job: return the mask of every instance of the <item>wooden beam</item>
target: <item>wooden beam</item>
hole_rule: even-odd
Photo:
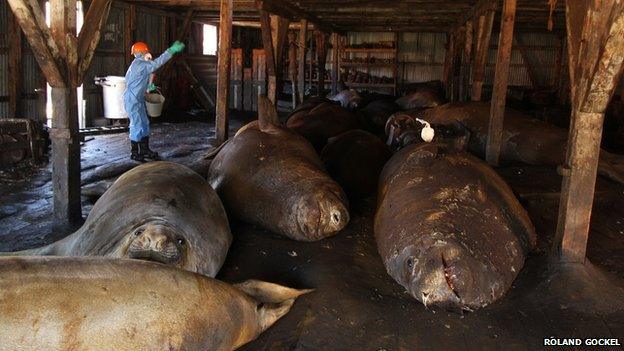
[[[490,41],[495,11],[489,10],[478,16],[476,32],[477,33],[476,40],[475,55],[474,64],[472,72],[473,78],[472,83],[471,101],[480,101],[482,97],[482,91],[485,78],[485,70],[487,62]]]
[[[600,150],[604,113],[615,88],[622,75],[624,44],[624,2],[616,0],[593,1],[569,0],[566,3],[569,60],[573,109],[567,151],[566,163],[563,167],[563,179],[557,230],[554,243],[554,251],[562,262],[583,263],[585,258]]]
[[[297,81],[298,85],[299,101],[303,102],[305,95],[305,80],[306,58],[307,33],[308,31],[308,21],[304,19],[301,20],[299,35],[298,40],[299,46],[297,55],[298,59],[298,74]]]
[[[262,10],[279,15],[290,20],[301,19],[305,19],[312,23],[317,28],[328,33],[333,32],[339,32],[339,30],[330,24],[326,23],[315,15],[295,5],[291,2],[282,0],[258,0],[256,3],[256,7],[260,10]]]
[[[289,62],[288,67],[288,76],[291,82],[292,99],[292,107],[294,111],[297,105],[297,99],[298,95],[297,90],[297,79],[298,75],[297,66],[298,62],[297,57],[298,52],[297,35],[295,32],[289,32],[288,35],[289,48],[288,49],[288,58]]]
[[[323,32],[317,31],[316,34],[317,63],[318,77],[318,93],[322,96],[325,89],[325,74],[326,70],[325,68],[327,56],[328,42],[328,35]]]
[[[504,0],[502,12],[497,56],[490,112],[489,127],[488,132],[486,150],[486,161],[492,165],[498,166],[502,144],[503,126],[507,92],[508,81],[513,39],[513,35],[516,9],[516,0]]]
[[[90,65],[96,48],[100,40],[101,31],[106,22],[111,8],[112,0],[93,0],[90,5],[84,20],[85,24],[81,30],[78,39],[78,58],[79,62],[78,71],[78,83],[82,83],[85,75]]]
[[[275,85],[276,95],[282,91],[283,83],[283,78],[284,64],[283,56],[290,20],[286,18],[276,15],[270,15],[271,21],[271,29],[273,48],[273,54],[275,61]]]
[[[331,90],[334,95],[338,93],[339,65],[339,36],[337,33],[333,33],[331,38],[332,48],[332,57],[331,80]]]
[[[530,80],[534,89],[538,89],[540,85],[539,81],[539,77],[536,70],[532,59],[531,58],[526,46],[523,41],[518,32],[514,37],[514,45],[519,51],[521,55]]]
[[[51,86],[63,87],[65,82],[59,68],[60,60],[60,53],[57,44],[52,37],[51,31],[46,25],[44,16],[41,8],[36,0],[8,0],[8,3],[11,8],[16,19],[23,31],[30,45],[34,55],[44,75]]]
[[[125,57],[124,55],[125,68],[128,68],[131,63],[133,58],[130,54],[131,47],[135,41],[136,35],[135,36],[136,24],[136,5],[129,5],[130,7],[124,10],[124,49]]]
[[[266,59],[268,82],[267,97],[274,103],[276,103],[276,95],[277,91],[276,84],[276,71],[274,53],[271,31],[271,23],[269,13],[263,10],[260,10],[261,33]]]
[[[8,118],[19,118],[22,88],[21,82],[22,48],[22,31],[14,15],[8,13],[8,21],[7,25],[8,29],[8,44],[10,49],[8,52],[8,77],[9,113]]]
[[[231,50],[232,34],[233,4],[233,0],[221,0],[221,8],[219,34],[218,61],[217,74],[217,90],[216,113],[216,134],[217,142],[220,144],[226,141],[228,137],[228,102],[230,79]]]
[[[472,58],[473,35],[474,33],[473,26],[473,22],[470,20],[465,23],[465,33],[463,50],[461,56],[461,61],[459,91],[459,101],[466,101],[468,98],[469,83],[470,75],[470,69]]]
[[[445,96],[447,99],[451,96],[450,92],[452,88],[452,78],[453,62],[455,47],[455,42],[456,38],[454,33],[447,33],[446,38],[447,38],[446,51],[443,72],[443,79],[445,92]]]
[[[55,217],[58,221],[68,223],[76,222],[82,220],[81,198],[80,144],[78,134],[77,77],[78,69],[78,62],[76,30],[76,0],[50,0],[51,33],[58,45],[61,56],[64,60],[63,64],[64,78],[64,87],[52,87],[52,102],[53,106],[52,127],[50,134],[52,145],[52,178],[54,198],[54,211]]]

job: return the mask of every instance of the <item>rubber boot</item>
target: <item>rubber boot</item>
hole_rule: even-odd
[[[158,153],[151,150],[149,146],[149,137],[144,137],[141,141],[140,148],[140,152],[143,157],[154,160],[158,160],[161,158],[160,157]]]
[[[131,159],[140,162],[145,162],[144,156],[141,153],[141,149],[140,144],[139,142],[131,141]]]

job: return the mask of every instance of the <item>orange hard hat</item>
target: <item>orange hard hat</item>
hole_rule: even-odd
[[[143,42],[137,42],[131,46],[131,54],[133,55],[137,53],[147,53],[150,51],[147,45]]]

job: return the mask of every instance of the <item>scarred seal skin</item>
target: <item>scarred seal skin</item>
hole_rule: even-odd
[[[473,310],[485,306],[504,295],[523,266],[526,254],[535,246],[536,236],[534,228],[526,212],[519,203],[506,183],[484,162],[464,152],[445,151],[443,146],[432,144],[412,144],[396,153],[385,166],[380,177],[380,185],[374,230],[379,252],[389,274],[413,296],[427,306],[437,306],[449,309]]]
[[[354,113],[334,103],[328,102],[322,102],[313,107],[312,103],[303,102],[309,109],[300,108],[296,109],[289,117],[286,123],[286,127],[296,132],[305,138],[313,145],[315,150],[320,153],[329,138],[334,137],[347,131],[359,128],[357,117]]]
[[[558,166],[566,163],[566,147],[569,135],[568,130],[556,127],[512,109],[506,109],[505,113],[502,140],[501,161],[511,162],[515,161],[533,165],[543,165]],[[451,103],[424,111],[418,116],[431,123],[442,124],[448,124],[458,122],[464,125],[471,133],[469,145],[470,151],[483,158],[485,154],[489,121],[490,104],[486,102],[463,102],[461,103]],[[624,159],[620,156],[601,149],[598,170],[599,174],[617,182],[624,184]]]
[[[219,152],[210,165],[208,180],[221,197],[229,213],[247,222],[259,225],[269,230],[296,240],[305,241],[315,241],[334,235],[349,223],[348,200],[340,186],[327,174],[319,157],[309,143],[296,133],[277,124],[277,113],[267,97],[261,96],[259,100],[259,120],[244,126]]]
[[[59,257],[1,257],[0,263],[0,350],[227,350],[233,350],[254,339],[289,311],[297,297],[312,290],[297,290],[270,283],[252,280],[232,285],[201,275],[154,262],[126,259]]]
[[[185,166],[168,162],[150,162],[137,167],[123,174],[102,196],[95,204],[83,226],[77,231],[61,240],[43,247],[2,255],[103,256],[117,258],[134,258],[160,262],[212,277],[216,275],[224,261],[232,239],[225,210],[217,194],[201,176]]]
[[[380,172],[391,155],[390,149],[376,136],[363,130],[352,130],[331,138],[321,153],[321,157],[329,174],[336,180],[345,191],[351,200],[357,200],[375,194],[377,187]]]

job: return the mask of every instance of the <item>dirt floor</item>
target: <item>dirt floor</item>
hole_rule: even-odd
[[[231,221],[235,240],[219,278],[231,282],[253,278],[266,280],[300,288],[316,288],[314,292],[299,299],[290,313],[243,350],[521,350],[554,349],[543,346],[545,338],[616,338],[624,345],[624,290],[620,290],[624,279],[624,186],[599,178],[588,250],[589,265],[554,266],[547,258],[556,224],[561,179],[553,168],[516,166],[499,169],[530,213],[539,234],[539,248],[529,259],[511,291],[499,301],[481,310],[463,314],[429,309],[409,296],[387,274],[377,253],[372,230],[374,199],[352,205],[352,220],[349,226],[335,237],[314,243],[302,243],[283,238],[251,225]],[[65,236],[69,230],[54,228],[52,221],[50,167],[45,165],[33,174],[25,174],[22,180],[9,179],[5,173],[0,186],[0,251],[10,251],[38,246]],[[129,145],[125,134],[89,138],[83,145],[83,212],[85,217],[96,199],[117,176],[137,164],[129,159]],[[168,160],[188,165],[205,176],[210,162],[201,158],[209,146],[208,141],[213,135],[212,124],[199,122],[155,124],[152,138],[154,147]],[[232,122],[234,132],[243,122]],[[594,348],[621,350],[622,346]]]

